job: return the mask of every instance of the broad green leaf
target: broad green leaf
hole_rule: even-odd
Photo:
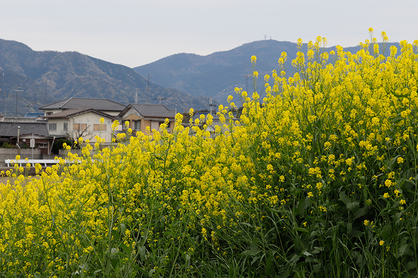
[[[339,197],[340,197],[339,199],[344,202],[344,204],[348,205],[347,204],[351,201],[350,200],[344,192],[340,192]]]

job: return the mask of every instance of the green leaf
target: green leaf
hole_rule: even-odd
[[[318,254],[323,251],[324,251],[324,247],[314,247],[314,251],[311,252],[314,254]]]
[[[145,261],[146,249],[146,247],[144,246],[142,246],[138,248],[138,250],[140,257],[141,261]]]
[[[260,251],[258,247],[256,245],[252,244],[250,248],[250,250],[246,250],[241,253],[242,256],[254,256]]]
[[[344,192],[340,192],[339,197],[340,197],[339,199],[344,202],[344,204],[348,205],[347,204],[351,201],[350,200]]]
[[[267,276],[274,277],[276,273],[275,272],[275,267],[272,257],[273,256],[269,256],[269,257],[266,262],[265,273]]]
[[[288,262],[287,264],[291,266],[294,266],[299,260],[300,256],[296,254],[288,261]]]
[[[322,265],[320,263],[315,265],[314,264],[313,269],[314,273],[318,273],[321,271]]]
[[[406,264],[406,269],[409,270],[415,269],[417,266],[417,265],[416,261],[411,261]]]
[[[348,234],[351,234],[352,230],[352,223],[350,222],[348,223],[347,224],[347,230]]]
[[[296,230],[303,233],[309,233],[309,231],[305,228],[300,227],[296,227]]]
[[[280,278],[285,278],[289,277],[291,272],[290,269],[287,269],[281,273],[279,277]]]
[[[355,201],[356,202],[351,202],[346,204],[348,210],[354,213],[357,212],[357,211],[359,207],[359,202]]]
[[[404,244],[400,246],[398,252],[398,256],[397,256],[398,258],[404,255],[408,247],[408,244]]]
[[[360,237],[365,233],[357,229],[353,229],[350,234],[351,234],[352,237]]]
[[[370,209],[366,206],[367,207],[364,207],[358,210],[354,217],[354,220],[359,218],[367,214],[369,210]]]
[[[382,235],[381,233],[383,239],[389,239],[391,237],[392,231],[392,227],[390,223],[388,223],[383,227],[382,231]]]
[[[124,236],[126,229],[126,225],[123,223],[120,224],[121,230],[121,232]]]
[[[299,202],[296,209],[295,214],[295,215],[299,215],[303,214],[304,211],[312,205],[312,200],[311,202],[310,198],[306,197],[303,201],[301,199]]]
[[[307,257],[312,256],[312,254],[305,250],[305,251],[302,252],[303,255]]]

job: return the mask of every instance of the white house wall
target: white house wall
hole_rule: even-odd
[[[96,135],[102,138],[107,142],[111,142],[111,136],[112,128],[111,130],[112,120],[108,118],[103,117],[95,113],[87,113],[75,116],[68,119],[48,119],[48,129],[51,123],[57,123],[57,130],[53,131],[49,130],[49,134],[52,136],[66,136],[67,134],[71,134],[75,135],[74,124],[87,124],[87,132],[84,133],[83,139],[85,140],[89,139],[91,142],[95,142]],[[96,124],[100,125],[100,118],[104,118],[104,122],[103,125],[107,127],[105,131],[94,131],[94,125]],[[64,131],[64,123],[68,123],[68,131]]]
[[[107,142],[111,142],[111,130],[112,120],[99,115],[94,113],[86,113],[73,117],[73,121],[74,121],[70,128],[73,131],[74,124],[87,124],[87,128],[89,135],[82,139],[88,139],[92,142],[93,142],[97,141],[95,139],[96,135],[102,138]],[[100,119],[104,117],[104,122],[103,125],[106,126],[106,131],[94,131],[94,124],[99,124],[100,126]]]

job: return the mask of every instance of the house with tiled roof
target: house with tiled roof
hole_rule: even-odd
[[[138,130],[146,134],[148,126],[150,130],[159,130],[162,123],[167,119],[169,120],[169,125],[167,129],[170,133],[173,130],[175,122],[175,110],[170,110],[163,105],[151,104],[129,104],[118,116],[122,121],[122,125],[124,129],[128,126],[132,129],[134,135]],[[128,125],[124,124],[128,120]]]
[[[90,108],[99,111],[103,112],[112,116],[116,116],[125,109],[126,105],[115,102],[107,99],[87,98],[75,98],[74,97],[63,100],[50,104],[44,106],[39,108],[40,110],[44,111],[44,115],[46,116],[67,110],[73,109]]]
[[[53,143],[53,138],[49,134],[46,122],[42,121],[36,122],[26,122],[10,121],[8,122],[0,122],[0,145],[6,142],[12,145],[20,148],[25,145],[30,146],[31,139],[35,140],[34,141],[34,147],[40,149],[42,154],[49,154],[51,147]]]
[[[92,142],[95,142],[96,135],[108,142],[111,142],[112,134],[111,126],[116,117],[114,116],[92,108],[78,108],[76,109],[68,109],[45,116],[48,121],[48,131],[51,136],[62,137],[73,139],[77,139],[82,136],[84,140],[88,139]]]
[[[96,134],[107,142],[111,142],[112,133],[111,126],[117,115],[125,109],[126,105],[106,99],[90,98],[76,98],[72,97],[38,108],[44,112],[44,116],[48,121],[48,129],[51,136],[62,137],[70,139],[76,139],[80,137],[84,139],[88,139],[92,142],[95,142]],[[104,123],[99,122],[102,117],[104,119]]]

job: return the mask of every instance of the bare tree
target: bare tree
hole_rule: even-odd
[[[92,132],[89,129],[90,126],[86,126],[86,128],[82,130],[74,130],[70,133],[71,132],[66,132],[65,135],[67,139],[71,140],[71,141],[73,145],[72,147],[75,148],[80,149],[80,145],[78,143],[80,138],[83,138],[83,141],[90,140],[93,138]],[[77,142],[77,144],[74,144],[74,142]]]

